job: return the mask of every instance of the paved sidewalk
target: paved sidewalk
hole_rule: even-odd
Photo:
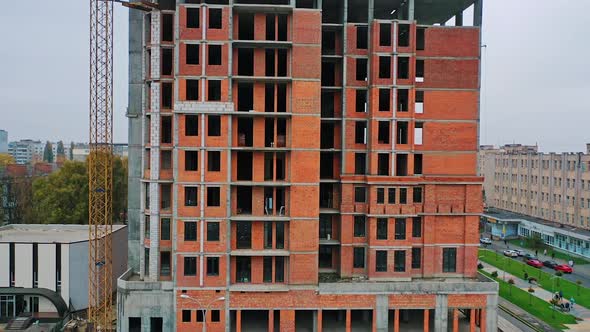
[[[516,316],[521,319],[525,321],[529,324],[538,328],[541,330],[548,332],[557,332],[560,331],[552,327],[538,318],[532,315],[526,311],[515,305],[503,298],[499,297],[499,305],[505,308],[511,315]],[[512,330],[504,330],[507,332]],[[499,310],[503,310],[500,307]],[[500,315],[497,316],[500,317]]]

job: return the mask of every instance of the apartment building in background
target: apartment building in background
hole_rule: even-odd
[[[312,331],[327,328],[394,331],[496,331],[497,284],[477,275],[478,226],[482,207],[482,179],[477,173],[482,1],[370,0],[254,0],[159,1],[159,9],[147,13],[130,10],[129,155],[129,269],[118,281],[118,331],[192,331],[206,326],[210,331]],[[464,26],[463,10],[473,11],[474,25]],[[453,17],[456,26],[440,26]]]
[[[43,157],[43,150],[46,143],[36,140],[25,139],[18,141],[13,141],[8,144],[8,153],[13,156],[14,159],[17,164],[29,164],[35,159],[42,161]]]
[[[548,244],[570,252],[590,257],[590,188],[590,144],[586,144],[586,153],[539,153],[536,146],[524,146],[517,143],[496,148],[480,149],[480,172],[484,179],[485,200],[486,206],[512,213],[512,218],[505,214],[498,218],[512,221],[511,226],[488,227],[497,236],[502,237],[539,235]],[[526,226],[515,220],[529,220],[531,226]],[[534,229],[535,224],[541,229]],[[521,215],[516,218],[513,213]],[[492,220],[498,219],[491,216]]]
[[[0,129],[0,153],[8,153],[8,132],[5,130]]]

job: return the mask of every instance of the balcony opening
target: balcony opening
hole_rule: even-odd
[[[208,115],[207,120],[208,118],[208,136],[221,136],[221,116],[217,115]]]
[[[421,154],[414,154],[414,174],[418,175],[423,174],[423,155]]]
[[[319,268],[324,268],[331,269],[333,265],[333,257],[332,253],[333,249],[332,246],[320,245],[319,248]]]
[[[332,123],[322,122],[321,125],[321,129],[320,148],[323,149],[333,149],[334,147],[334,124]]]
[[[397,70],[397,78],[400,79],[408,79],[409,77],[409,65],[410,59],[411,58],[407,57],[398,56],[397,61],[398,59]]]
[[[392,42],[391,33],[391,24],[387,23],[380,23],[379,26],[380,30],[379,37],[379,45],[382,46],[391,46],[391,40]]]
[[[283,113],[287,111],[287,85],[283,83],[279,83],[281,84],[277,84],[277,112],[283,112]]]
[[[266,76],[270,77],[275,76],[275,49],[266,49],[265,52],[265,76]]]
[[[244,186],[238,186],[236,189],[236,195],[237,207],[236,214],[252,214],[252,187]]]
[[[264,211],[265,215],[272,215],[275,213],[274,206],[274,188],[270,187],[265,187],[264,190]]]
[[[209,8],[209,18],[208,16],[209,22],[208,27],[211,29],[221,29],[222,27],[222,9],[220,8]]]
[[[282,283],[284,282],[284,278],[285,258],[281,256],[277,256],[276,258],[275,256],[275,282],[278,283]],[[275,317],[277,317],[277,312],[281,312],[275,309]],[[275,331],[279,330],[276,326],[276,321],[275,324]],[[279,225],[282,225],[282,223],[277,223],[277,230]],[[277,250],[279,245],[277,242]],[[280,316],[276,319],[280,320]],[[278,240],[278,236],[277,234],[277,238]]]
[[[276,38],[276,22],[275,15],[273,14],[267,14],[266,17],[266,40],[270,41],[274,41]]]
[[[174,27],[173,28],[174,20],[174,15],[172,14],[162,14],[162,21],[161,25],[162,33],[162,41],[165,42],[171,42],[173,41]]]
[[[274,147],[274,118],[266,118],[265,121],[265,147]]]
[[[359,89],[355,90],[355,92],[356,96],[355,101],[355,111],[358,112],[367,112],[367,90],[365,89]]]
[[[220,45],[208,45],[208,64],[211,65],[221,65],[222,61],[222,46]]]
[[[274,154],[271,152],[266,152],[268,153],[264,153],[264,180],[267,181],[273,181],[274,179]]]
[[[196,8],[190,7],[192,8],[187,8],[187,18],[186,27],[190,29],[199,28],[200,24],[200,8]]]
[[[285,77],[288,76],[288,54],[286,49],[278,49],[277,52],[277,76],[281,77]]]
[[[278,41],[287,41],[288,29],[288,16],[284,14],[279,14],[278,16],[277,14],[278,32]]]
[[[385,198],[385,193],[384,188],[377,188],[377,204],[384,204]]]
[[[321,98],[321,117],[324,118],[333,118],[334,116],[334,111],[335,97],[334,92],[330,91],[322,91]]]
[[[327,152],[321,152],[320,157],[320,178],[323,179],[332,179],[334,176],[334,158],[333,153]]]
[[[425,63],[424,60],[416,60],[416,82],[423,82],[424,80]]]
[[[220,171],[221,157],[221,152],[219,151],[208,151],[207,154],[207,165],[208,163],[207,171],[212,172],[218,172]]]
[[[163,109],[170,109],[172,108],[173,92],[172,83],[162,83],[161,85],[162,91],[161,104]]]
[[[397,124],[397,144],[408,144],[408,122],[404,122],[398,121]]]
[[[236,282],[239,283],[250,283],[251,281],[251,257],[236,257]],[[242,312],[246,312],[248,311],[244,311]]]
[[[263,257],[263,282],[266,283],[272,283],[272,258],[274,257],[269,256],[267,257]],[[266,222],[264,225],[264,230],[265,234],[264,239],[264,243],[265,249],[273,248],[272,247],[272,232],[267,232],[267,226],[272,228],[272,224],[270,222]],[[268,234],[270,234],[270,243],[268,238]],[[271,246],[266,246],[269,245]]]
[[[172,142],[172,117],[168,116],[165,116],[161,117],[161,142],[165,144],[173,143]]]
[[[186,44],[186,64],[189,65],[198,65],[200,60],[200,45],[198,44]]]
[[[415,113],[420,114],[422,114],[424,111],[424,91],[415,91]]]
[[[176,0],[160,0],[159,3],[159,10],[175,10],[176,4]]]
[[[220,205],[220,187],[207,187],[207,206],[210,207],[219,207]]]
[[[198,151],[185,151],[185,171],[197,171],[198,169]]]
[[[277,139],[276,146],[279,147],[286,147],[286,138],[287,124],[287,120],[283,118],[278,118],[277,121]]]
[[[286,154],[283,152],[278,152],[275,154],[276,160],[276,180],[285,180],[286,168]]]
[[[164,48],[160,50],[162,51],[161,58],[161,75],[164,76],[168,76],[172,75],[173,67],[173,49],[169,48]]]
[[[387,153],[379,153],[378,156],[378,175],[381,175],[388,176],[389,174],[390,165],[389,160],[389,154]]]
[[[356,121],[355,124],[355,143],[358,144],[366,144],[367,140],[367,122],[365,121]]]
[[[198,101],[199,99],[199,80],[197,79],[187,79],[186,82],[186,100],[189,101]]]
[[[386,218],[377,218],[376,225],[376,239],[379,240],[387,240],[388,236],[388,219]]]
[[[414,134],[414,144],[417,145],[422,145],[423,143],[423,123],[421,122],[417,122],[415,123]]]
[[[161,169],[164,170],[168,170],[172,169],[172,151],[168,150],[161,150],[160,155],[161,155],[160,159],[161,157],[160,163],[161,161]]]
[[[252,152],[238,151],[237,154],[237,181],[252,181]]]
[[[253,76],[254,72],[254,49],[240,48],[238,51],[238,75],[243,76]]]
[[[396,154],[396,159],[395,163],[396,169],[396,176],[407,176],[408,174],[408,169],[407,165],[408,161],[407,154]]]
[[[254,40],[254,29],[255,31],[254,14],[252,13],[240,13],[238,19],[238,40]]]
[[[335,208],[334,202],[333,185],[334,184],[328,183],[320,183],[320,208]]]
[[[416,31],[416,49],[419,50],[425,50],[425,32],[426,28],[417,28]]]
[[[363,58],[357,58],[356,61],[356,80],[359,81],[366,81],[367,79],[367,59]]]
[[[285,189],[283,188],[276,188],[275,193],[276,200],[275,211],[279,213],[280,216],[285,215],[286,211],[285,198]],[[279,248],[279,241],[278,234],[279,236],[279,228],[277,223],[277,248]],[[282,241],[283,243],[284,239],[279,240]],[[283,249],[282,245],[280,248]]]
[[[368,47],[368,27],[366,26],[356,26],[356,38],[357,36],[356,44],[356,48],[359,49],[367,49]]]
[[[184,196],[185,200],[184,205],[187,206],[197,206],[198,191],[198,187],[185,187],[184,190]]]
[[[388,121],[378,121],[378,143],[381,144],[389,144],[390,140],[390,122]]]
[[[316,1],[314,0],[297,0],[296,3],[296,8],[316,8]]]
[[[384,78],[386,79],[391,78],[391,57],[389,56],[380,56],[379,59],[379,78]]]
[[[422,188],[420,187],[414,187],[413,190],[413,203],[422,203]]]
[[[221,101],[221,80],[208,80],[208,101]]]
[[[253,118],[238,118],[238,147],[253,147]]]
[[[322,62],[321,75],[321,85],[324,86],[335,86],[335,64],[331,62]]]
[[[347,331],[346,324],[346,310],[327,310],[323,309],[322,312],[322,331]],[[360,328],[357,330],[356,327],[357,321],[351,321],[350,331],[369,331],[372,329],[368,328],[366,329]],[[309,329],[310,332],[313,329]]]
[[[340,24],[342,23],[343,13],[344,12],[343,7],[343,0],[322,0],[322,23],[333,23]]]
[[[328,31],[324,30],[323,32],[322,30],[322,43],[321,54],[324,55],[335,55],[336,53],[336,32],[334,31]]]
[[[356,153],[355,154],[355,172],[354,174],[358,175],[362,175],[366,174],[366,153],[362,153],[358,152]]]
[[[406,238],[406,219],[404,218],[396,218],[395,221],[395,240],[405,240]]]
[[[391,90],[387,88],[383,88],[385,89],[379,89],[379,104],[378,108],[380,112],[387,112],[390,110],[390,106]]]
[[[161,184],[160,187],[160,195],[161,193],[160,202],[160,208],[163,209],[170,209],[171,205],[171,188],[172,188],[171,184]]]
[[[366,1],[348,1],[348,23],[368,23],[368,5]]]
[[[399,24],[398,29],[398,46],[403,47],[408,47],[410,44],[410,25],[408,24]]]
[[[238,87],[237,91],[238,97],[238,111],[248,112],[254,109],[253,103],[254,95],[254,89],[252,83],[238,83]]]
[[[332,220],[330,215],[322,214],[320,214],[319,225],[319,238],[322,239],[328,239],[328,240],[332,238]]]
[[[275,85],[270,83],[266,83],[265,86],[265,112],[274,112],[275,96]]]
[[[397,103],[398,107],[397,111],[400,112],[408,112],[409,107],[408,106],[408,98],[409,90],[405,89],[398,89],[397,92]]]

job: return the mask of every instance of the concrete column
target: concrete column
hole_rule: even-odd
[[[459,311],[456,307],[454,310],[453,308],[453,332],[458,332],[459,330]]]
[[[476,26],[482,26],[483,12],[483,0],[476,0],[474,4],[474,12],[473,25]]]
[[[484,323],[486,331],[497,331],[497,318],[498,298],[498,294],[488,295],[487,297],[485,313],[485,325]]]
[[[348,309],[346,311],[346,332],[351,332],[351,311],[352,310]]]
[[[408,20],[413,21],[415,17],[415,0],[409,0],[408,3]]]
[[[241,332],[241,310],[237,310],[236,313],[236,332]]]
[[[455,16],[455,26],[463,26],[463,12],[458,12]]]
[[[470,332],[476,332],[476,318],[475,320],[476,314],[476,309],[470,309],[470,320],[469,318],[470,324]]]
[[[322,332],[322,328],[323,320],[322,310],[320,308],[317,312],[317,317],[315,316],[313,317],[316,317],[316,321],[315,328],[317,332]]]
[[[424,324],[423,331],[425,332],[429,332],[429,323],[430,309],[425,309],[424,312]]]
[[[393,325],[394,332],[399,332],[399,318],[400,320],[399,313],[399,309],[395,309],[394,314],[394,327]]]
[[[272,332],[274,329],[274,310],[272,309],[269,310],[268,325],[268,331]]]
[[[448,299],[446,295],[436,295],[435,319],[435,331],[447,331],[448,319]]]
[[[376,305],[373,314],[374,326],[378,332],[387,332],[388,328],[388,320],[389,300],[387,295],[376,295]]]

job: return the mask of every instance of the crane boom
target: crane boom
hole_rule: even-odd
[[[112,164],[113,160],[112,141],[113,104],[113,2],[105,0],[90,0],[90,106],[89,110],[90,116],[89,139],[90,153],[88,157],[89,199],[89,234],[88,279],[88,319],[97,331],[105,331],[112,330],[112,245],[111,241],[112,225]]]

